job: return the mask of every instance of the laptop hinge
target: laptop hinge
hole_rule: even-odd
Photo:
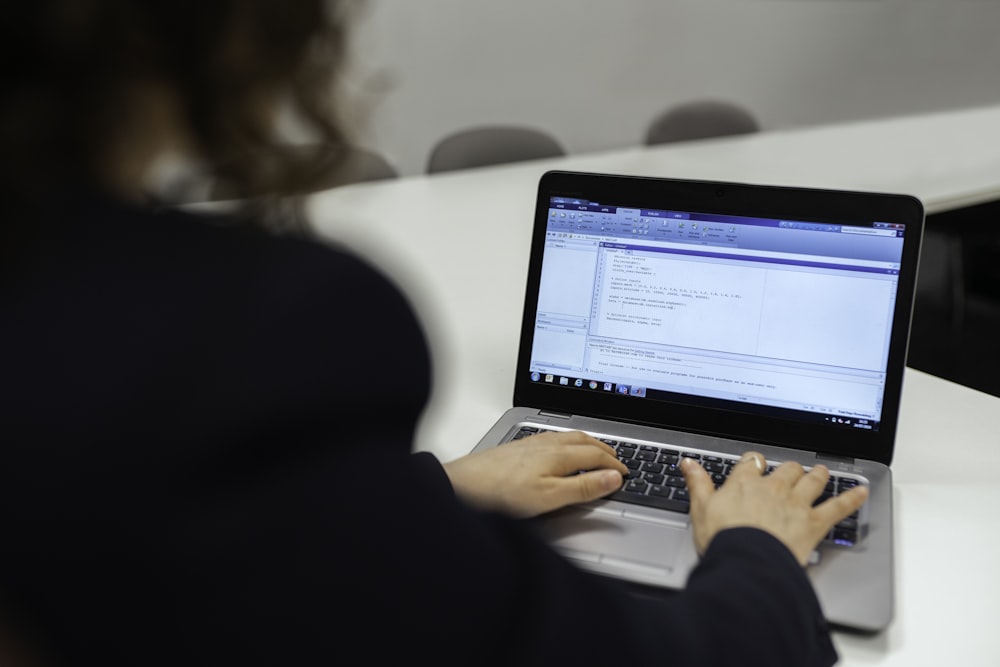
[[[833,469],[843,466],[854,466],[856,461],[855,457],[842,456],[826,453],[818,453],[816,457],[816,462],[824,464]],[[833,464],[832,466],[828,464]]]
[[[537,413],[541,416],[568,420],[573,417],[571,414],[557,413],[541,410]]]

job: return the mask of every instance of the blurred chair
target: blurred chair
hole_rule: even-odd
[[[713,100],[699,100],[678,105],[667,110],[653,120],[646,131],[645,144],[651,145],[757,132],[761,129],[759,122],[748,110],[729,102]]]
[[[433,173],[514,162],[563,156],[567,153],[556,139],[543,131],[527,127],[494,125],[469,128],[458,131],[443,138],[432,148],[426,168],[427,173]]]

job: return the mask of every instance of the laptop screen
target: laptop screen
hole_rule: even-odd
[[[839,429],[877,431],[882,421],[893,319],[907,224],[889,220],[815,220],[640,207],[626,201],[550,195],[528,371],[532,383],[548,384],[562,391],[615,394],[624,400],[712,406],[823,424]]]

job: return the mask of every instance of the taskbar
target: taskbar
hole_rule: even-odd
[[[621,383],[532,371],[530,377],[532,382],[549,384],[573,389],[613,394],[622,396],[674,402],[681,402],[704,407],[719,407],[720,402],[738,405],[739,411],[761,414],[813,423],[824,423],[833,427],[872,431],[878,431],[879,422],[873,419],[855,416],[833,415],[829,413],[768,406],[716,398],[698,397],[650,388],[641,385]]]

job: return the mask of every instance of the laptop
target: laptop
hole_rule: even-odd
[[[621,491],[595,502],[569,507],[532,520],[555,548],[583,568],[654,592],[682,588],[698,559],[690,533],[686,488],[676,466],[681,456],[697,457],[720,485],[735,460],[748,448],[764,453],[770,467],[792,459],[806,467],[825,463],[834,479],[825,496],[861,483],[869,486],[869,499],[857,514],[838,525],[814,552],[807,570],[829,623],[842,628],[874,633],[886,627],[895,613],[891,469],[924,220],[922,203],[907,195],[554,171],[543,174],[538,186],[512,406],[476,445],[474,452],[547,430],[582,430],[614,446],[631,472]]]

